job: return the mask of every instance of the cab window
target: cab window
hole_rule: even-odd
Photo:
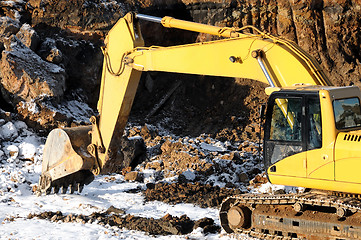
[[[338,99],[333,101],[333,105],[336,127],[336,128],[340,130],[343,129],[352,128],[361,126],[361,116],[360,103],[359,98],[355,97],[351,98],[341,99]]]
[[[265,133],[265,166],[267,167],[285,158],[304,151],[302,137],[302,129],[303,99],[300,97],[291,97],[287,98],[275,98],[271,104],[267,114],[270,119],[266,122],[267,129]]]
[[[291,98],[287,99],[281,98],[276,98],[273,107],[273,111],[271,123],[270,140],[285,141],[301,141],[301,131],[302,109],[302,98]]]
[[[308,130],[308,136],[307,149],[310,150],[320,148],[322,147],[322,127],[321,114],[321,110],[319,98],[311,98],[307,100],[308,112],[307,118]]]

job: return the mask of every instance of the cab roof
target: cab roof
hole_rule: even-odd
[[[283,88],[275,87],[269,87],[265,89],[265,90],[268,96],[269,95],[274,92],[282,92],[286,91],[288,92],[292,91],[313,92],[318,92],[322,90],[327,91],[332,96],[338,96],[335,98],[340,98],[340,96],[345,98],[353,96],[360,96],[360,89],[356,86],[346,86],[341,87],[337,86],[325,86],[315,85],[295,84],[297,85],[282,87]]]

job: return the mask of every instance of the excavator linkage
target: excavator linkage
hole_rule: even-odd
[[[135,20],[134,14],[129,13],[118,21],[110,31],[104,42],[105,44],[103,49],[104,58],[100,94],[98,102],[98,108],[99,116],[94,116],[90,118],[91,125],[72,128],[57,129],[50,131],[44,148],[42,170],[38,185],[37,194],[56,193],[60,191],[64,194],[69,187],[69,192],[81,191],[84,185],[90,183],[96,174],[113,172],[123,167],[132,166],[144,155],[144,141],[124,141],[123,134],[139,82],[141,73],[125,64],[125,57],[126,53],[144,45],[139,25]],[[131,149],[138,148],[129,153],[123,154],[122,144]]]

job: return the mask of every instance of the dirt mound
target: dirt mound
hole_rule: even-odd
[[[226,198],[233,195],[241,194],[241,190],[237,189],[221,188],[218,186],[205,185],[198,183],[167,183],[147,184],[147,189],[143,192],[145,197],[145,201],[161,201],[174,204],[179,203],[193,203],[198,205],[202,207],[218,207],[222,202]]]
[[[200,182],[204,184],[218,185],[222,187],[246,189],[245,187],[252,178],[259,173],[263,167],[259,154],[260,147],[255,142],[239,140],[228,140],[234,137],[234,132],[224,132],[222,140],[211,138],[211,135],[202,134],[194,138],[188,137],[171,136],[164,132],[164,129],[147,124],[142,127],[132,127],[125,132],[128,137],[142,137],[145,141],[147,148],[148,157],[146,161],[141,164],[135,169],[139,174],[131,173],[134,175],[131,179],[147,183],[173,179],[183,182]],[[243,134],[257,134],[254,129],[249,128]]]
[[[55,212],[45,212],[38,214],[29,214],[28,219],[36,218],[49,220],[55,222],[76,222],[85,224],[86,223],[96,223],[102,225],[116,226],[116,227],[147,232],[152,235],[180,235],[189,233],[200,226],[205,233],[213,233],[220,232],[220,227],[215,225],[213,219],[205,218],[195,221],[191,220],[185,214],[179,217],[175,217],[168,214],[159,219],[139,217],[131,215],[125,215],[121,209],[118,209],[111,206],[106,212],[95,212],[88,216],[75,214],[63,215],[61,211]]]

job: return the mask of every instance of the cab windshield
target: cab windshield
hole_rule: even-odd
[[[355,97],[354,98],[340,99],[334,100],[333,102],[333,106],[336,125],[336,128],[340,130],[343,129],[352,128],[361,126],[361,114],[360,103],[359,98]]]

